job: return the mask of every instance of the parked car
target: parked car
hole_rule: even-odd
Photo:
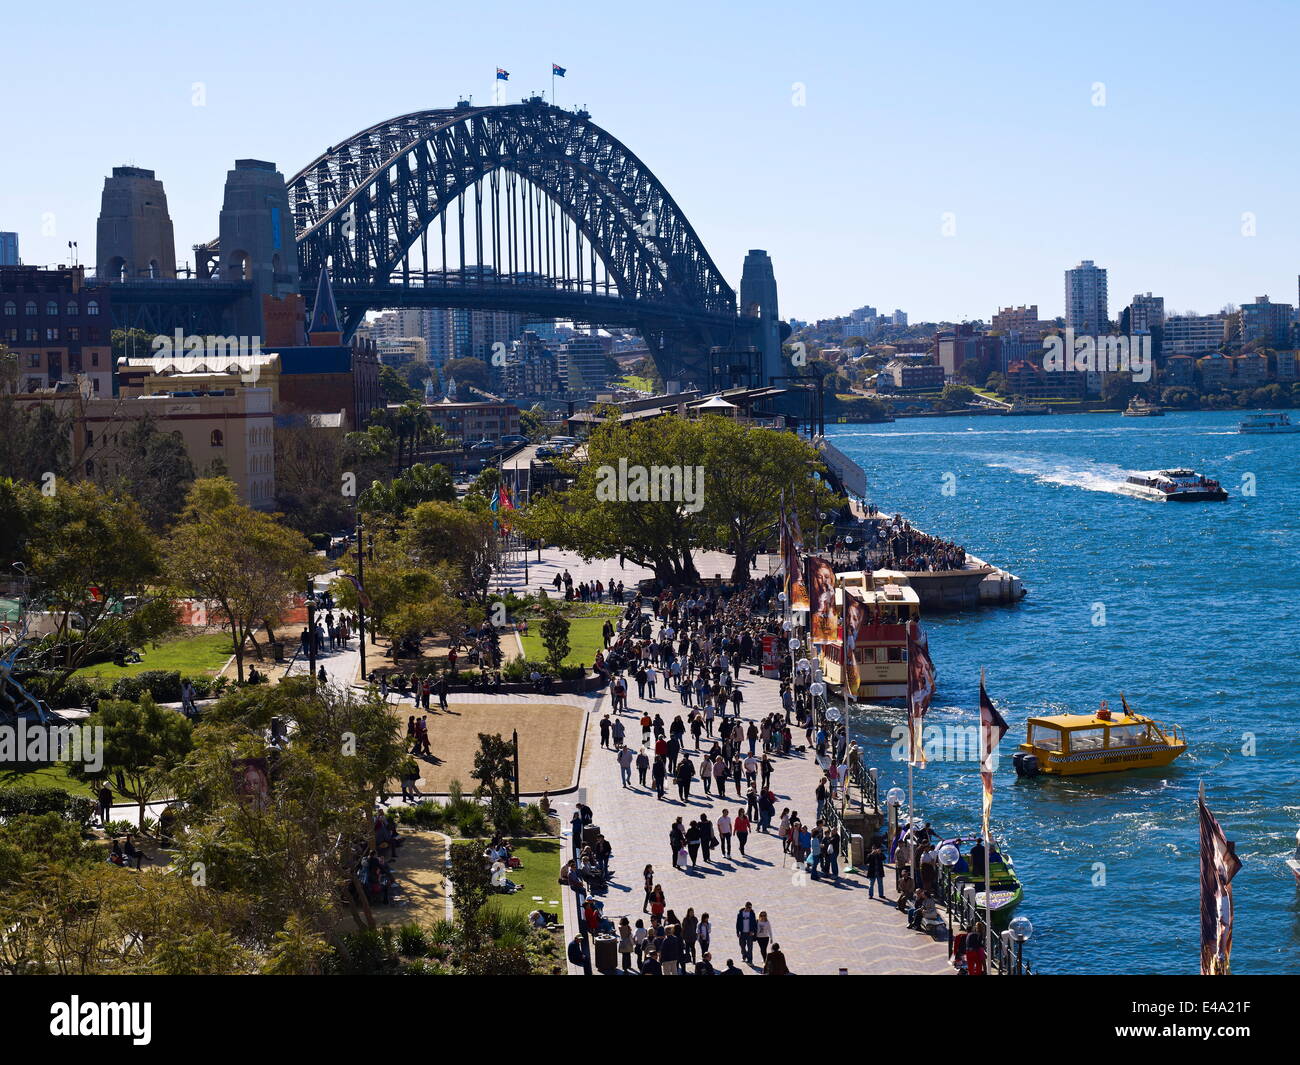
[[[505,446],[526,445],[529,441],[527,437],[519,434],[509,434],[501,437],[501,444]]]
[[[469,449],[471,453],[482,453],[496,451],[499,446],[496,442],[487,439],[483,439],[471,445]]]

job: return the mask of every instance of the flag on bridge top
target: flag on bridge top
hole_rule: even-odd
[[[553,76],[564,77],[566,74],[566,68],[552,62],[552,70]]]
[[[496,76],[497,80],[505,81],[509,79],[509,72],[502,68],[498,67],[496,69]]]

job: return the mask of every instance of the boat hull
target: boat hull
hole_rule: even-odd
[[[1080,776],[1168,766],[1186,751],[1186,745],[1149,745],[1121,750],[1111,750],[1098,754],[1091,752],[1062,755],[1021,743],[1019,750],[1036,755],[1040,774],[1052,776]]]

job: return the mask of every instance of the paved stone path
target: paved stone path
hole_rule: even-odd
[[[625,914],[633,924],[643,913],[642,869],[652,864],[668,905],[681,918],[689,907],[709,913],[714,931],[712,950],[714,965],[721,970],[730,956],[745,972],[760,972],[761,965],[743,965],[734,929],[736,913],[746,901],[767,912],[774,934],[795,974],[940,974],[952,974],[945,943],[906,927],[906,917],[895,908],[891,871],[884,878],[891,902],[869,899],[865,875],[845,873],[842,857],[839,883],[811,879],[791,866],[775,834],[751,833],[746,856],[720,857],[687,873],[673,870],[668,839],[669,827],[679,814],[685,822],[705,811],[715,821],[723,807],[736,813],[734,790],[728,787],[728,800],[706,795],[694,781],[689,805],[678,801],[670,780],[664,801],[657,800],[653,789],[623,787],[613,751],[601,749],[598,721],[608,704],[603,699],[588,729],[582,792],[597,824],[612,843],[615,880],[604,899],[606,915],[616,923]],[[814,791],[821,775],[811,752],[774,759],[772,786],[777,795],[777,813],[789,806],[807,819],[816,814]],[[755,677],[746,670],[741,673],[744,719],[756,719],[780,709],[778,681]],[[678,693],[660,688],[658,701],[637,701],[633,684],[629,712],[622,716],[635,750],[640,738],[638,720],[644,708],[670,722],[681,709]],[[573,799],[555,803],[567,832]],[[566,914],[567,927],[575,927],[576,913]],[[567,908],[572,911],[572,893],[565,892]],[[803,741],[803,732],[795,731],[796,745]]]

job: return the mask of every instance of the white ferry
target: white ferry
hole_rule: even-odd
[[[1163,416],[1165,412],[1159,405],[1151,403],[1140,397],[1133,397],[1122,414],[1127,417],[1152,417]]]
[[[1216,480],[1206,478],[1189,469],[1177,468],[1132,475],[1119,487],[1126,494],[1147,500],[1181,502],[1226,501],[1229,495]]]
[[[821,645],[821,666],[828,686],[844,689],[843,621],[846,597],[852,597],[864,602],[866,619],[858,631],[854,654],[859,680],[858,688],[850,693],[862,701],[879,702],[905,699],[907,692],[907,623],[920,617],[920,600],[906,575],[898,571],[880,570],[873,572],[853,571],[836,574],[836,598],[841,620],[839,640]]]
[[[1239,423],[1238,432],[1245,434],[1289,433],[1300,432],[1300,424],[1292,423],[1288,414],[1280,412],[1250,415]]]
[[[1024,401],[1014,401],[999,413],[1004,416],[1039,415],[1048,415],[1053,413],[1053,409],[1048,405]]]

